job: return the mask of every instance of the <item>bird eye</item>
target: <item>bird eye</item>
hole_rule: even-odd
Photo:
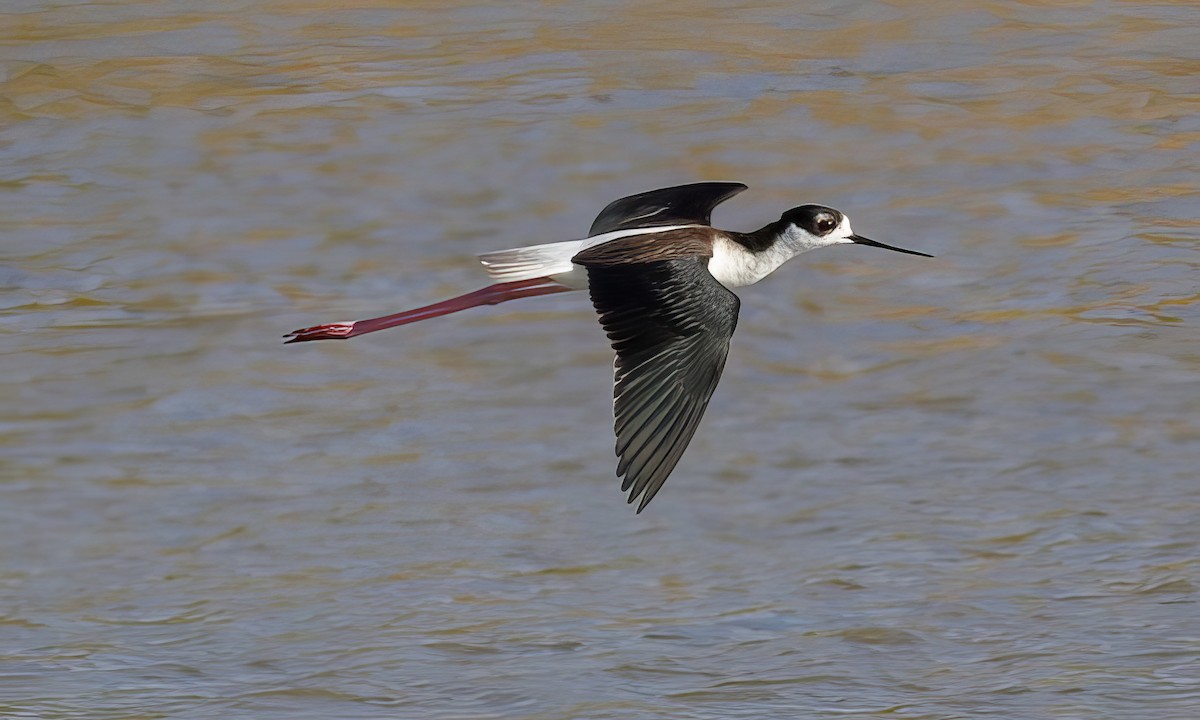
[[[818,232],[822,235],[827,234],[836,228],[837,224],[831,216],[825,215],[818,218],[816,225]]]

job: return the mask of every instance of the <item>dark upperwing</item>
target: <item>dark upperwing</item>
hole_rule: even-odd
[[[712,211],[718,204],[747,189],[743,183],[719,182],[704,182],[654,190],[619,199],[611,203],[598,214],[589,231],[589,237],[618,230],[686,224],[710,225]]]

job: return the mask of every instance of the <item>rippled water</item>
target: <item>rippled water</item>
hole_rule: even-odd
[[[1200,699],[1197,592],[1200,441],[1198,47],[1193,2],[456,3],[434,2],[75,3],[11,0],[0,25],[0,548],[0,716],[50,718],[783,718],[814,717],[1195,718]],[[481,310],[343,343],[282,346],[278,336],[301,325],[397,311],[481,286],[475,252],[579,236],[603,204],[626,193],[701,179],[743,180],[753,188],[716,212],[717,225],[749,230],[806,201],[841,207],[866,236],[938,254],[934,261],[850,246],[810,253],[742,294],[742,316],[726,375],[690,452],[648,511],[635,516],[613,477],[609,350],[585,297],[557,296]]]

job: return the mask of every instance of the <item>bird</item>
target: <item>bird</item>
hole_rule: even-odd
[[[748,188],[738,182],[701,182],[647,191],[613,201],[599,213],[585,238],[490,252],[477,256],[493,283],[476,291],[419,308],[366,320],[330,323],[300,329],[284,336],[286,343],[348,338],[476,307],[561,292],[587,290],[614,352],[614,424],[618,478],[630,504],[639,500],[639,514],[659,492],[694,435],[721,376],[738,319],[740,300],[731,289],[755,284],[800,253],[837,244],[858,244],[926,257],[934,256],[881,243],[855,233],[847,216],[832,207],[810,204],[790,208],[776,220],[753,232],[720,231],[710,224],[714,207]]]

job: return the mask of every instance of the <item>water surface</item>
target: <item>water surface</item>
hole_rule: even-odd
[[[637,3],[257,2],[60,2],[10,1],[0,34],[0,716],[86,718],[1193,718],[1200,698],[1197,622],[1200,403],[1197,47],[1192,2]],[[812,252],[747,290],[728,370],[690,451],[649,510],[635,516],[613,479],[609,349],[585,297],[554,295],[344,342],[282,347],[278,336],[301,325],[391,312],[474,289],[483,282],[475,252],[579,236],[608,200],[650,188],[700,180],[742,180],[753,188],[716,212],[717,225],[750,230],[807,201],[842,208],[865,236],[937,254],[935,261],[853,246]]]

